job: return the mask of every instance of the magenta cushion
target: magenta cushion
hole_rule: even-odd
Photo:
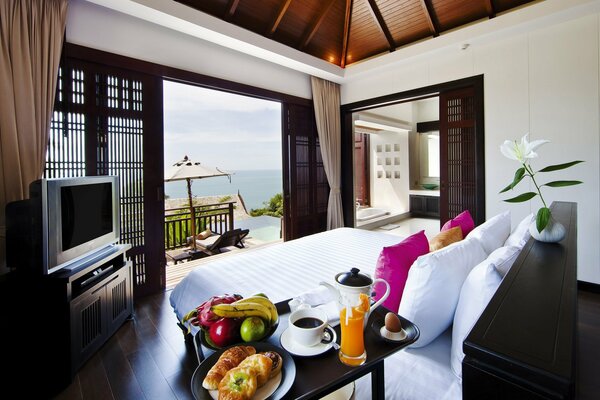
[[[418,257],[429,252],[429,242],[423,230],[408,237],[401,242],[395,245],[383,248],[379,256],[375,272],[375,278],[381,278],[388,282],[390,286],[390,296],[381,304],[393,312],[397,312],[408,275],[410,267]],[[376,294],[375,299],[379,300],[385,292],[385,285],[381,283],[377,283],[374,287]]]
[[[474,229],[475,225],[470,213],[467,209],[454,218],[446,222],[441,229],[441,231],[445,231],[459,226],[462,230],[463,238],[466,237],[469,232]]]

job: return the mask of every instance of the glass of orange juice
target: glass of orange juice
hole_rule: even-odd
[[[367,296],[361,293],[356,299],[358,301],[350,301],[355,304],[349,304],[340,311],[341,343],[339,354],[340,361],[350,366],[357,366],[361,365],[366,361],[367,355],[364,344],[364,325],[363,321],[366,316],[369,309],[369,300]]]

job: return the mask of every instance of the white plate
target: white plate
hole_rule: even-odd
[[[280,343],[282,347],[290,353],[297,356],[308,357],[314,356],[322,354],[332,348],[337,339],[337,336],[335,330],[327,326],[326,330],[329,330],[333,337],[332,341],[326,344],[320,343],[314,346],[309,346],[311,347],[301,345],[294,341],[291,337],[291,333],[289,329],[287,329],[281,334],[280,339]]]
[[[353,382],[349,384],[324,397],[323,397],[319,400],[350,400],[352,397],[354,393],[355,387],[355,383]]]

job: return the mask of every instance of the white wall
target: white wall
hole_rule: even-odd
[[[100,6],[81,0],[70,0],[68,9],[66,38],[68,42],[181,69],[305,98],[312,98],[309,75],[222,47],[206,41]]]
[[[394,213],[403,213],[409,211],[409,185],[410,181],[409,166],[408,133],[388,132],[382,131],[379,133],[370,135],[370,188],[371,206],[385,209]],[[389,166],[385,161],[389,159]],[[377,163],[379,158],[381,164]]]
[[[585,163],[567,170],[551,173],[539,180],[576,179],[584,181],[583,185],[566,188],[544,188],[543,193],[547,202],[555,200],[574,201],[578,203],[578,280],[600,283],[600,177],[600,125],[599,121],[600,91],[599,86],[600,66],[598,57],[600,50],[600,14],[594,14],[485,44],[473,44],[465,51],[454,46],[389,67],[365,74],[342,85],[342,104],[375,97],[480,74],[484,75],[486,186],[486,209],[488,218],[506,209],[511,209],[514,223],[541,206],[539,198],[520,204],[506,204],[498,193],[510,181],[518,165],[500,155],[499,146],[505,139],[517,139],[529,131],[531,139],[547,139],[552,142],[539,149],[540,158],[531,163],[536,170],[547,165],[582,159]],[[522,182],[517,188],[517,194],[528,190],[528,182]]]

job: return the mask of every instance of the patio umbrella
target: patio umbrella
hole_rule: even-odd
[[[198,162],[191,161],[186,154],[182,160],[174,164],[169,170],[165,172],[165,182],[170,182],[175,181],[186,180],[190,211],[191,215],[191,224],[192,242],[193,250],[196,251],[196,242],[195,238],[196,234],[195,219],[195,210],[193,204],[192,198],[191,181],[194,179],[201,179],[222,176],[227,176],[231,182],[231,173],[226,172],[214,167],[205,166]]]

